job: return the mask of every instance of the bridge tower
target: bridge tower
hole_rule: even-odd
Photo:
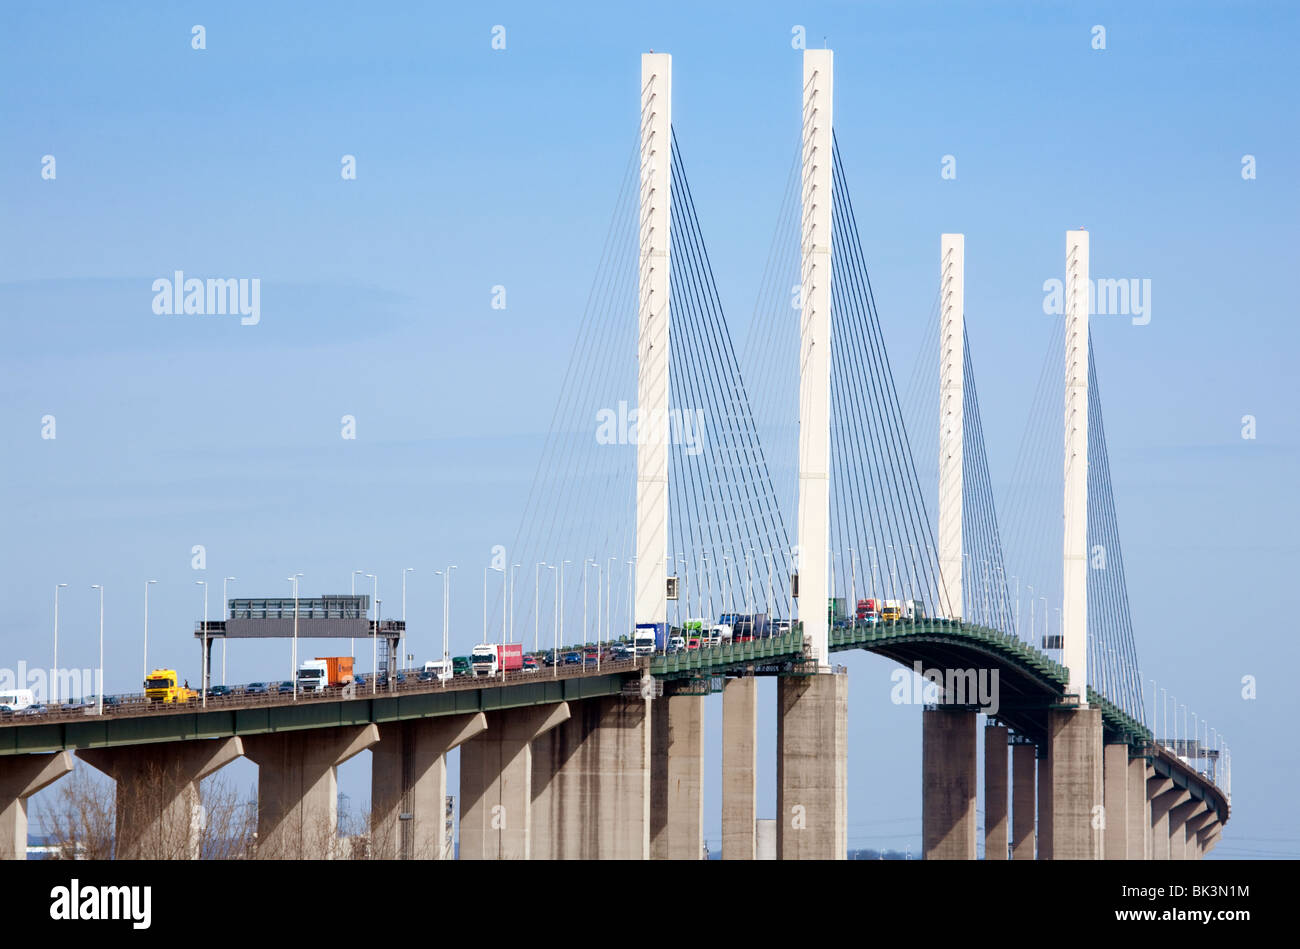
[[[634,605],[635,623],[667,623],[668,481],[669,462],[668,425],[669,396],[671,128],[671,55],[648,53],[642,55],[640,149],[638,315],[638,421]]]
[[[1080,708],[1087,708],[1087,580],[1088,562],[1087,539],[1088,506],[1087,487],[1088,449],[1089,307],[1089,233],[1081,229],[1066,232],[1065,326],[1064,491],[1064,523],[1062,631],[1063,661],[1069,672],[1068,694],[1077,695]]]
[[[947,599],[947,614],[950,619],[963,620],[963,534],[964,372],[964,234],[942,234],[941,239],[940,337],[940,429],[938,551],[940,578],[939,597]]]
[[[832,161],[833,53],[826,50],[804,50],[802,130],[801,302],[797,557],[799,618],[817,664],[826,665],[829,659],[829,561],[831,403]]]

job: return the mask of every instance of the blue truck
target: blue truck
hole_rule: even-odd
[[[635,655],[640,656],[651,655],[656,652],[663,652],[667,650],[668,623],[636,623],[634,635],[634,641]]]

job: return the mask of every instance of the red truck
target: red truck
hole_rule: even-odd
[[[474,647],[472,657],[474,675],[497,675],[503,671],[507,672],[518,671],[523,668],[523,651],[522,644],[481,644]]]
[[[875,598],[867,598],[857,600],[857,606],[856,613],[858,621],[866,621],[874,618],[878,620],[884,604],[883,599]]]

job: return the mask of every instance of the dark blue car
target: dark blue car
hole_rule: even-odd
[[[244,690],[244,695],[265,695],[268,691],[266,684],[261,682],[255,682],[247,685]]]
[[[583,657],[578,651],[569,651],[564,654],[563,659],[563,664],[568,665],[581,665],[583,662]]]

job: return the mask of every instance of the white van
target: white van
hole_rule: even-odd
[[[0,693],[0,707],[5,707],[12,711],[20,711],[36,704],[32,690],[28,689],[15,689]]]

